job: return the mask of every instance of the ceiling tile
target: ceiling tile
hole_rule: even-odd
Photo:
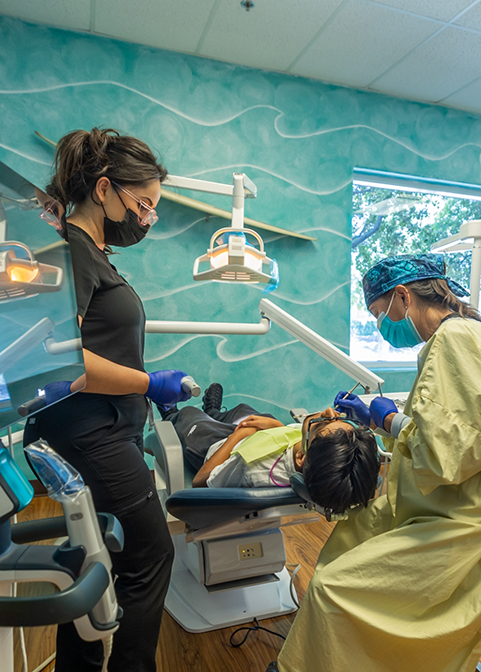
[[[472,33],[459,28],[448,27],[430,41],[422,45],[374,83],[373,88],[378,91],[416,100],[436,102],[445,98],[481,75],[481,34]]]
[[[442,21],[449,21],[460,12],[471,4],[474,0],[381,0],[375,0],[380,4],[395,8]]]
[[[184,52],[194,52],[216,0],[145,0],[134,2],[130,0],[99,0],[96,4],[95,22],[94,26],[95,32],[114,37],[155,47]]]
[[[352,86],[366,86],[407,53],[440,28],[437,22],[426,19],[421,19],[360,0],[350,0],[341,10],[321,34],[317,40],[290,71],[295,74]]]
[[[451,96],[449,96],[442,100],[442,104],[481,114],[481,77],[461,90]]]
[[[248,13],[240,4],[238,0],[221,0],[203,44],[199,51],[201,55],[237,63],[253,67],[283,70],[291,63],[341,4],[344,0],[303,0],[299,2],[295,0],[259,0]]]
[[[457,20],[455,22],[456,25],[459,25],[473,30],[477,30],[481,31],[481,2],[474,7],[470,10],[464,14]]]
[[[71,2],[64,0],[24,0],[0,0],[0,14],[11,16],[37,23],[46,24],[59,27],[81,30],[88,30],[90,25],[90,0],[78,0]]]

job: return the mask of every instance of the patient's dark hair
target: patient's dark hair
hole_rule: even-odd
[[[379,463],[376,440],[372,432],[366,427],[361,425],[350,430],[339,429],[314,436],[307,450],[303,468],[304,481],[312,501],[334,513],[341,513],[355,505],[367,506],[368,501],[374,497],[378,479]]]

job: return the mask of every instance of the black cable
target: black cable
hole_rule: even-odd
[[[284,640],[287,638],[279,633],[260,626],[256,617],[253,621],[254,625],[252,626],[246,626],[239,628],[232,633],[229,640],[232,647],[238,648],[244,644],[251,632],[261,630],[277,636]],[[246,633],[243,638],[239,643],[233,643],[233,639],[235,635],[244,630],[246,630]]]

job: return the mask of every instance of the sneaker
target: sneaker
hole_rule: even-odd
[[[162,420],[166,420],[171,414],[179,412],[176,404],[167,405],[161,404],[156,404],[158,410],[162,418]]]
[[[207,414],[214,410],[219,411],[221,410],[223,395],[223,386],[219,383],[212,383],[206,390],[203,397],[203,411]]]

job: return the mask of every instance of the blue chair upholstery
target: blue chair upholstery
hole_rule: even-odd
[[[186,489],[175,492],[167,499],[166,504],[167,509],[172,515],[186,523],[191,529],[200,529],[210,526],[225,523],[239,517],[245,516],[274,507],[301,504],[305,501],[291,488],[268,487],[269,488],[202,488]]]

